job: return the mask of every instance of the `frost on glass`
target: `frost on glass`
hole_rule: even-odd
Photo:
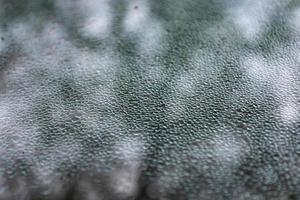
[[[293,0],[103,0],[0,0],[0,200],[72,199],[77,200],[124,199],[183,199],[199,200],[212,199],[251,200],[255,199],[294,200],[300,198],[300,1]]]

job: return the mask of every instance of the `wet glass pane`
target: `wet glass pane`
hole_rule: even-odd
[[[300,1],[295,0],[0,0],[0,200],[178,200],[294,200],[300,198]]]

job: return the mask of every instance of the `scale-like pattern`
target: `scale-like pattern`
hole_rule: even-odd
[[[300,199],[300,13],[300,1],[290,0],[0,0],[0,200],[65,200],[149,199],[232,200],[291,200]]]

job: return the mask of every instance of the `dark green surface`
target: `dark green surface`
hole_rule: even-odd
[[[284,0],[192,0],[123,0],[58,0],[54,1],[22,0],[0,0],[0,199],[76,199],[80,200],[121,199],[216,199],[245,200],[262,199],[289,200],[300,199],[300,97],[300,2]]]

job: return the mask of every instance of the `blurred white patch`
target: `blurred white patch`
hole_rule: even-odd
[[[14,22],[16,23],[11,23],[9,27],[10,33],[15,40],[17,41],[21,41],[23,42],[32,38],[30,38],[34,33],[33,28],[31,26],[29,22]]]
[[[71,142],[71,140],[59,141],[61,142],[52,148],[43,149],[43,150],[36,153],[38,156],[36,161],[32,167],[34,174],[33,186],[43,195],[60,198],[64,195],[65,191],[65,182],[61,178],[62,174],[56,170],[63,169],[62,164],[64,163],[68,163],[71,165],[79,158],[80,146],[74,138]]]
[[[39,68],[35,63],[31,63],[29,62],[44,60],[39,64],[43,65],[52,64],[52,67],[46,67],[46,69],[51,69],[54,71],[58,71],[59,68],[58,64],[63,58],[67,53],[67,49],[70,50],[72,46],[71,43],[66,41],[67,35],[63,30],[62,26],[56,23],[47,22],[41,32],[35,32],[31,21],[27,22],[23,22],[13,23],[10,27],[9,25],[9,30],[12,35],[18,42],[18,44],[22,45],[22,52],[28,57],[21,57],[17,59],[24,59],[16,64],[19,64],[17,68],[14,69],[18,70],[23,69],[24,65],[31,65],[30,69],[34,67]],[[29,56],[32,59],[28,59]],[[28,70],[28,68],[25,69]]]
[[[194,74],[187,72],[183,72],[178,78],[176,82],[176,86],[177,96],[180,95],[180,96],[183,95],[185,97],[190,95],[195,94],[195,90],[197,82],[195,81],[198,79],[195,79],[195,74]]]
[[[115,151],[116,155],[126,163],[133,165],[139,165],[141,161],[142,156],[145,152],[145,147],[141,139],[133,138],[135,137],[129,138],[125,137],[115,145],[116,150]]]
[[[283,121],[288,124],[292,123],[296,123],[300,118],[299,107],[295,102],[289,102],[291,103],[286,103],[280,106],[280,114]]]
[[[173,89],[174,87],[173,95],[169,98],[169,102],[166,104],[168,116],[172,119],[178,119],[186,115],[186,109],[189,104],[188,100],[190,97],[194,97],[201,88],[202,84],[205,83],[215,81],[219,74],[222,68],[218,63],[217,56],[212,52],[208,50],[202,50],[198,49],[193,52],[189,61],[189,65],[190,69],[185,70],[176,76]],[[202,98],[199,95],[198,98]]]
[[[172,120],[177,120],[183,117],[187,114],[186,112],[188,104],[188,102],[187,97],[191,97],[196,94],[195,90],[197,85],[197,79],[195,79],[195,74],[193,74],[189,72],[182,72],[177,78],[175,81],[174,85],[174,89],[173,93],[169,98],[166,104],[166,112],[168,117]]]
[[[129,3],[123,24],[123,27],[126,33],[130,35],[133,34],[138,38],[139,49],[142,54],[150,55],[151,56],[162,50],[164,31],[162,26],[160,22],[155,17],[151,15],[148,1],[136,0],[130,0]]]
[[[94,17],[87,20],[86,23],[82,29],[82,30],[84,34],[85,35],[97,38],[98,37],[104,37],[107,32],[108,28],[108,24],[107,20],[106,20],[100,17],[96,18],[97,17]]]
[[[241,1],[234,1],[235,5],[231,4],[230,8],[227,11],[229,15],[230,21],[231,19],[238,29],[246,39],[250,41],[254,41],[260,37],[268,28],[268,24],[272,16],[278,8],[283,7],[287,1],[281,1],[281,2],[274,0],[257,1],[247,0],[243,0]]]
[[[146,192],[148,196],[152,199],[162,199],[162,197],[180,188],[183,183],[185,183],[186,179],[192,175],[191,171],[187,171],[191,165],[193,169],[197,168],[198,166],[191,162],[191,158],[186,154],[187,152],[182,149],[178,151],[179,150],[175,148],[171,150],[167,150],[169,154],[165,154],[163,157],[164,162],[157,164],[158,170],[155,180],[147,187]],[[198,152],[195,154],[191,153],[191,155],[201,156],[204,155]],[[185,164],[188,159],[189,165]]]
[[[276,61],[279,63],[277,65],[280,70],[276,78],[277,79],[272,79],[274,92],[280,101],[281,105],[279,107],[279,114],[281,117],[282,121],[286,124],[290,125],[297,122],[300,118],[299,108],[299,98],[297,97],[299,94],[299,90],[296,88],[298,87],[296,82],[297,78],[297,69],[293,69],[293,67],[291,66],[287,66],[288,62],[287,61],[286,66],[281,66],[280,61]],[[299,76],[299,72],[298,70],[298,74]]]
[[[232,169],[233,166],[237,166],[240,162],[249,149],[248,148],[245,141],[244,142],[241,138],[237,138],[234,134],[235,133],[230,133],[229,130],[224,130],[222,129],[218,131],[224,131],[221,133],[217,134],[212,138],[212,142],[214,150],[214,155],[217,160],[225,167],[230,167],[227,169]]]
[[[247,72],[249,77],[253,78],[255,80],[263,81],[267,81],[269,77],[269,73],[270,67],[266,60],[261,56],[252,54],[244,59],[243,61],[242,59],[242,68]]]
[[[292,29],[296,31],[298,33],[300,33],[300,7],[299,7],[295,9],[292,13],[289,20],[289,24],[291,28]]]
[[[272,54],[266,57],[254,54],[250,54],[241,60],[242,65],[242,69],[246,72],[249,77],[256,82],[256,85],[260,81],[264,83],[264,88],[267,84],[269,90],[270,88],[279,103],[278,110],[275,111],[277,116],[281,117],[281,121],[288,125],[293,124],[300,120],[299,113],[299,102],[298,94],[299,96],[299,91],[297,87],[299,80],[299,60],[298,53],[299,49],[294,47],[297,45],[289,47],[282,47],[280,46],[276,48],[277,50]],[[291,56],[296,59],[290,59]]]
[[[91,38],[99,39],[103,39],[108,36],[109,36],[111,25],[112,17],[112,13],[111,8],[109,2],[111,1],[107,0],[81,0],[77,2],[77,6],[81,11],[85,17],[85,19],[82,26],[80,30],[84,36]]]
[[[64,39],[68,37],[66,33],[63,30],[63,26],[62,28],[59,24],[48,22],[50,23],[46,24],[44,28],[41,36],[43,40],[41,42],[46,45],[49,46],[51,45],[52,46],[61,44]]]
[[[81,146],[77,141],[75,138],[70,138],[63,140],[59,141],[55,146],[51,147],[46,147],[41,148],[39,152],[36,152],[37,156],[38,162],[35,162],[35,166],[34,167],[38,180],[41,180],[41,183],[45,183],[46,184],[50,182],[48,181],[52,182],[52,178],[56,177],[52,177],[55,170],[59,169],[63,163],[67,163],[71,164],[75,162],[79,159],[79,155],[81,150]]]
[[[177,120],[186,116],[187,112],[186,113],[187,109],[188,104],[187,104],[186,100],[183,99],[183,97],[180,97],[176,96],[178,97],[172,97],[167,101],[166,106],[166,111],[167,117],[171,120]]]
[[[138,179],[139,173],[136,168],[132,167],[127,167],[125,168],[116,170],[115,172],[114,170],[114,174],[112,177],[112,186],[114,190],[118,195],[123,196],[129,197],[134,195],[136,193],[138,186]]]
[[[236,25],[247,39],[251,39],[255,38],[256,35],[260,33],[262,26],[263,25],[255,15],[253,17],[253,13],[247,12],[248,11],[244,8],[240,8],[236,10],[235,9],[233,16],[235,25]],[[265,18],[267,16],[260,16],[261,18]]]
[[[16,159],[21,159],[27,162],[31,162],[34,151],[35,146],[37,139],[37,133],[36,125],[29,120],[27,124],[21,124],[20,121],[21,121],[20,117],[16,112],[16,110],[22,112],[28,112],[28,106],[24,105],[21,98],[13,99],[15,98],[4,98],[5,96],[0,97],[0,125],[1,123],[0,130],[0,139],[1,143],[0,152],[1,154],[0,159],[5,159],[6,164],[10,165],[14,163]]]
[[[66,22],[75,26],[78,30],[81,35],[87,38],[99,40],[104,39],[110,35],[111,29],[111,25],[113,18],[112,9],[110,3],[112,2],[109,0],[78,0],[74,1],[70,0],[56,0],[55,3],[56,8],[60,11],[60,15],[63,17]]]
[[[140,171],[142,155],[144,152],[144,144],[140,140],[134,139],[125,138],[125,139],[121,141],[115,146],[117,158],[121,161],[120,165],[112,172],[111,179],[111,185],[115,192],[119,195],[123,197],[131,197],[135,195],[137,191],[138,187],[138,181],[141,171]]]
[[[75,64],[74,67],[74,74],[76,78],[89,78],[89,79],[93,78],[98,80],[102,82],[105,82],[114,80],[119,64],[117,54],[110,52],[110,50],[106,50],[108,51],[100,52],[93,52],[89,51],[77,52],[81,56],[77,56],[77,53],[72,59]]]
[[[103,194],[101,190],[102,189],[102,185],[99,185],[93,184],[91,180],[84,177],[83,178],[82,177],[78,183],[78,190],[80,191],[76,193],[78,193],[80,197],[75,199],[93,200],[104,200],[106,199]]]
[[[48,168],[48,166],[35,166],[34,171],[35,179],[33,183],[35,187],[39,190],[42,195],[54,197],[62,196],[63,195],[65,191],[64,192],[63,182],[60,177],[62,175],[53,169]]]
[[[163,43],[164,31],[160,23],[156,21],[153,21],[151,25],[150,23],[147,27],[148,27],[142,35],[143,35],[142,39],[140,43],[140,47],[142,52],[144,52],[149,55],[155,54],[159,51],[161,51],[163,47],[162,48]]]
[[[125,31],[128,32],[140,32],[145,27],[145,23],[147,23],[149,16],[149,8],[148,1],[135,0],[131,0],[127,9],[127,14],[126,12],[125,18],[123,23]]]

